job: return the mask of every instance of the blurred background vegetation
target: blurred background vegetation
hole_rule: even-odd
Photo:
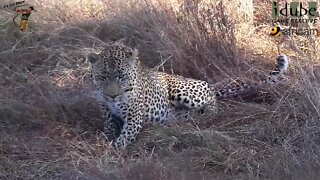
[[[45,1],[29,0],[36,10],[30,15],[27,32],[23,33],[11,22],[15,12],[2,8],[0,12],[0,179],[173,179],[315,179],[319,178],[320,150],[320,101],[319,66],[320,60],[319,37],[313,36],[271,37],[271,0],[223,0],[219,1],[201,0],[128,0],[123,2],[116,0],[77,0]],[[260,95],[268,94],[263,100],[249,99],[245,101],[220,101],[217,115],[208,114],[178,120],[164,126],[146,126],[138,139],[138,141],[130,151],[120,154],[112,149],[102,134],[102,118],[93,97],[93,91],[88,74],[89,65],[85,55],[91,52],[99,52],[104,43],[119,40],[132,47],[138,49],[140,58],[146,66],[153,67],[166,60],[161,69],[167,72],[204,80],[217,85],[230,83],[230,79],[237,78],[247,81],[253,81],[262,77],[274,66],[279,46],[282,53],[290,55],[290,68],[287,79],[276,87],[259,91]]]

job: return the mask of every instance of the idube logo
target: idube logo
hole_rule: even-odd
[[[316,24],[319,19],[318,2],[299,2],[295,1],[290,3],[277,0],[277,1],[272,2],[272,20],[273,26],[271,29],[270,35],[275,36],[289,36],[293,35],[302,36],[309,36],[314,35],[319,36],[319,30],[312,25]],[[307,26],[303,24],[308,24]],[[302,24],[301,26],[298,24]]]
[[[279,3],[279,0],[276,2],[272,2],[272,14],[273,22],[287,23],[291,22],[300,23],[316,23],[318,19],[319,15],[318,8],[317,10],[318,4],[317,2],[307,2],[308,6],[303,5],[307,3],[298,2],[294,2],[288,3],[287,2],[283,3]],[[308,17],[306,18],[302,18],[306,16]]]
[[[271,30],[271,31],[270,35],[275,36],[280,36],[281,29],[280,28],[280,27],[274,26],[276,27],[272,27]]]

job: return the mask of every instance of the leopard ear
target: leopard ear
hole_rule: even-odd
[[[100,58],[98,54],[94,53],[90,53],[90,55],[89,53],[87,57],[89,61],[89,62],[93,64],[93,63],[97,62]]]
[[[130,57],[129,58],[129,63],[132,67],[136,61],[138,57],[138,50],[136,49],[135,48],[132,52]]]

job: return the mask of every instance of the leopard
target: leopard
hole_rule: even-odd
[[[244,83],[240,85],[219,90],[215,90],[208,82],[173,74],[158,71],[143,65],[138,55],[138,50],[118,42],[108,44],[102,49],[100,53],[90,53],[87,57],[90,63],[90,72],[91,78],[97,93],[97,101],[101,111],[104,122],[104,134],[107,139],[113,145],[115,149],[122,150],[135,142],[138,135],[146,123],[157,123],[162,124],[169,121],[169,116],[174,112],[182,109],[193,110],[216,108],[217,100],[225,98],[245,91],[246,89],[268,83],[272,84],[276,83],[282,79],[288,68],[288,59],[286,55],[280,54],[277,58],[277,63],[275,68],[269,74],[266,78],[257,83]]]

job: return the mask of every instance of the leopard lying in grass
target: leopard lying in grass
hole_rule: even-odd
[[[206,107],[215,107],[216,99],[227,97],[242,92],[251,87],[263,84],[273,84],[281,80],[288,67],[288,58],[284,55],[279,55],[275,69],[264,79],[259,82],[250,84],[241,84],[237,86],[216,91],[212,90],[207,82],[155,71],[142,66],[138,57],[138,51],[120,43],[115,43],[108,46],[99,54],[89,54],[88,58],[91,63],[91,75],[93,82],[101,96],[98,101],[105,120],[105,134],[108,139],[113,142],[114,147],[118,149],[123,149],[134,142],[143,125],[148,122],[153,122],[162,123],[166,121],[170,112],[176,109],[198,109]]]

